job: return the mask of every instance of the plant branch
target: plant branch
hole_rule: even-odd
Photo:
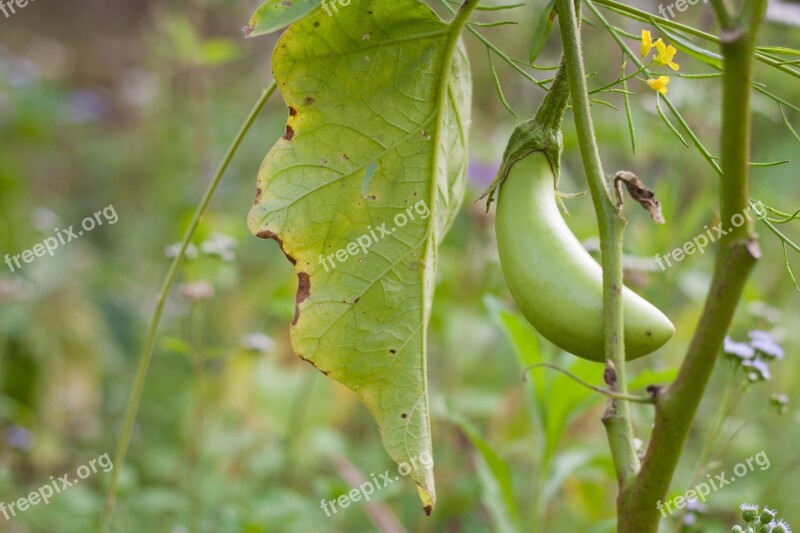
[[[123,427],[114,456],[114,467],[99,530],[103,532],[107,531],[112,519],[120,477],[124,465],[131,436],[135,422],[155,344],[157,334],[165,305],[180,271],[188,249],[222,178],[245,136],[266,103],[277,87],[274,81],[269,88],[265,89],[229,147],[195,214],[191,224],[182,241],[180,249],[170,266],[156,301],[156,306],[152,316],[143,350],[140,357],[125,416]]]
[[[618,531],[624,533],[656,532],[660,516],[656,505],[665,498],[695,415],[720,352],[746,281],[760,254],[753,222],[748,220],[743,226],[734,229],[721,239],[714,275],[701,318],[676,381],[666,390],[657,403],[655,426],[640,472],[631,489],[620,502]],[[755,40],[767,0],[753,0],[752,18],[748,26],[737,26],[723,30],[721,39],[725,68],[723,83],[723,114],[721,130],[722,172],[720,184],[721,220],[730,222],[736,214],[741,216],[749,206],[749,168],[751,129],[751,88],[755,55]]]
[[[711,0],[712,7],[717,18],[722,28],[725,29],[732,27],[733,21],[729,9],[724,0]]]
[[[547,368],[558,372],[568,377],[580,385],[593,391],[611,398],[643,404],[654,404],[655,400],[651,397],[639,396],[628,394],[621,394],[615,391],[595,386],[589,383],[572,373],[556,365],[547,363],[539,363],[526,367],[523,371],[523,382],[527,381],[527,376],[530,371],[540,368]]]
[[[557,0],[556,4],[562,38],[564,58],[566,63],[578,139],[588,183],[597,216],[600,233],[603,272],[604,312],[604,349],[606,364],[605,380],[610,389],[627,397],[624,341],[622,290],[623,286],[622,251],[622,240],[625,222],[609,192],[604,175],[591,117],[590,103],[582,54],[582,44],[578,23],[579,15],[571,0]],[[606,427],[619,483],[622,488],[639,469],[639,460],[636,452],[628,402],[611,399],[603,421]]]

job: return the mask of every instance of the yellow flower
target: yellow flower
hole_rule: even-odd
[[[658,52],[657,56],[654,58],[654,62],[659,65],[665,66],[669,66],[672,70],[677,71],[679,70],[679,65],[672,61],[677,51],[672,45],[666,46],[660,38],[654,44]]]
[[[641,30],[641,57],[643,58],[649,54],[653,47],[653,43],[650,31],[646,30]]]
[[[670,78],[666,76],[661,76],[656,79],[646,80],[646,84],[652,89],[665,96],[668,92],[667,86],[670,82]]]

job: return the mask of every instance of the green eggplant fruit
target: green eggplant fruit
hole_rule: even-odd
[[[601,267],[584,248],[568,227],[559,211],[556,196],[556,179],[545,152],[537,151],[514,163],[500,187],[497,202],[496,231],[500,260],[510,291],[524,315],[540,334],[562,349],[584,359],[599,362],[604,362],[603,321],[603,273]],[[665,344],[674,335],[674,326],[661,311],[625,286],[623,293],[624,325],[626,359],[631,360],[649,354]]]

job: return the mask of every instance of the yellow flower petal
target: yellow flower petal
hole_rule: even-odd
[[[646,80],[646,84],[653,90],[665,96],[668,92],[667,86],[670,82],[670,78],[666,76],[661,76],[656,79]]]
[[[653,43],[650,31],[646,30],[641,30],[641,56],[643,58],[649,54],[653,47]]]
[[[674,70],[678,70],[679,66],[672,61],[678,50],[672,45],[667,46],[660,38],[655,44],[658,53],[657,54],[653,61],[657,64],[663,66],[669,66]]]

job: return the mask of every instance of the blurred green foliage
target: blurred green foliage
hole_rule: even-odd
[[[282,131],[287,109],[274,97],[249,135],[225,179],[167,310],[122,482],[114,531],[243,532],[374,531],[381,518],[410,531],[613,531],[616,485],[601,423],[604,399],[547,370],[535,370],[524,383],[521,369],[538,361],[556,362],[592,383],[600,383],[602,368],[560,353],[540,338],[514,310],[496,257],[492,218],[474,201],[488,182],[515,121],[499,101],[482,45],[467,35],[476,82],[470,192],[442,249],[429,343],[429,366],[439,498],[435,514],[425,518],[412,483],[403,480],[328,519],[319,502],[348,492],[353,470],[365,477],[395,468],[384,454],[373,421],[353,396],[292,354],[288,338],[297,278],[276,245],[250,237],[245,224],[260,160]],[[15,255],[111,203],[120,217],[13,273],[3,268],[0,278],[0,501],[9,503],[113,448],[154,297],[168,264],[168,247],[180,238],[215,164],[268,77],[272,36],[244,41],[239,30],[256,6],[215,1],[106,3],[84,0],[68,4],[38,2],[0,25],[0,253]],[[795,488],[800,477],[798,389],[800,336],[798,296],[786,272],[780,242],[763,233],[764,258],[748,286],[730,336],[741,339],[752,329],[768,329],[787,351],[785,359],[772,364],[773,379],[741,389],[744,374],[727,358],[719,364],[673,486],[673,497],[691,487],[696,472],[720,473],[764,449],[772,465],[712,494],[705,506],[689,516],[696,531],[727,531],[739,519],[738,504],[747,500],[774,508],[791,524],[800,525]],[[716,176],[697,153],[683,147],[658,119],[653,92],[634,79],[628,84],[637,130],[637,152],[632,155],[624,113],[596,105],[596,123],[607,170],[633,169],[660,197],[668,224],[658,227],[628,205],[627,254],[647,258],[669,252],[716,223]],[[663,350],[632,365],[633,390],[671,380],[699,315],[712,264],[711,253],[689,257],[666,271],[630,271],[628,282],[672,317],[679,333]],[[85,532],[95,525],[110,475],[101,473],[2,524],[8,532]],[[669,94],[709,147],[717,146],[719,90],[716,80],[673,79]],[[756,95],[754,158],[759,161],[790,159],[799,151],[774,102]],[[788,212],[800,208],[799,161],[753,170],[753,197]],[[514,58],[527,57],[533,28],[546,2],[538,0],[515,11],[479,14],[485,22],[510,17],[520,24],[480,30]],[[602,30],[586,25],[587,61],[597,87],[616,79],[622,58]],[[544,93],[502,63],[494,61],[505,95],[519,116],[530,116]],[[585,189],[573,132],[567,120],[563,192]],[[572,228],[584,240],[597,235],[590,200],[585,197],[567,200]],[[791,103],[800,103],[800,85],[760,66],[758,78]],[[798,30],[773,24],[764,32],[769,44],[799,48]],[[713,30],[709,9],[701,4],[682,15],[682,22]],[[646,435],[652,420],[647,406],[633,406],[638,435]],[[560,53],[553,37],[536,62],[554,66]],[[697,464],[718,421],[711,464]],[[782,415],[769,400],[782,392],[790,402]],[[720,422],[724,397],[736,399]],[[683,56],[682,70],[694,73],[692,61]],[[634,34],[639,26],[618,22]]]

